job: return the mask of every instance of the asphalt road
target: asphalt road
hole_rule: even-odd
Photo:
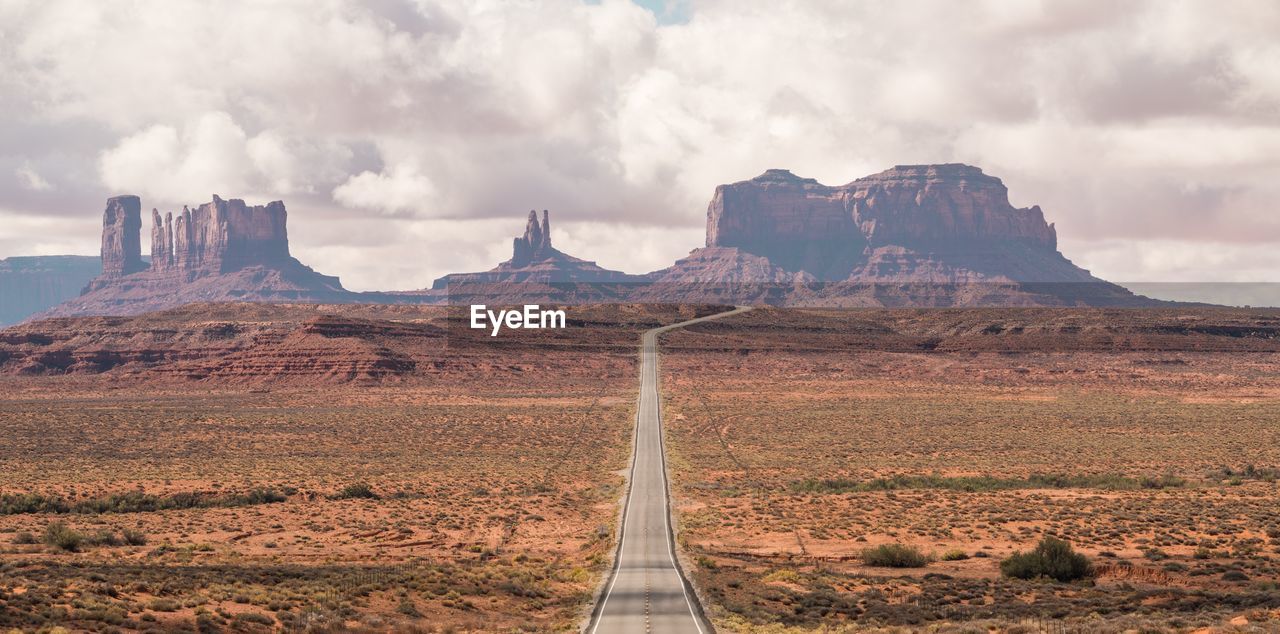
[[[587,629],[588,634],[709,634],[714,631],[705,622],[696,597],[676,562],[670,518],[669,496],[660,408],[657,337],[664,332],[700,322],[745,312],[748,308],[738,309],[646,331],[641,342],[640,386],[633,458],[620,541],[613,571]]]

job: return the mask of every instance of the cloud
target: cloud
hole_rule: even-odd
[[[21,185],[27,189],[38,192],[49,191],[53,186],[37,172],[28,161],[14,171]]]
[[[356,209],[369,209],[388,215],[406,214],[417,215],[428,215],[436,192],[434,185],[412,165],[398,165],[388,171],[381,173],[365,171],[353,176],[333,190],[333,199],[348,207]]]
[[[551,208],[564,243],[609,266],[640,272],[674,260],[696,245],[712,188],[780,166],[834,185],[904,162],[971,162],[1004,179],[1016,204],[1040,204],[1069,247],[1090,254],[1119,240],[1150,256],[1141,273],[1152,277],[1189,276],[1189,263],[1158,256],[1181,244],[1236,245],[1246,259],[1212,259],[1208,250],[1186,250],[1210,269],[1280,275],[1257,248],[1275,242],[1280,226],[1273,210],[1280,186],[1280,6],[1269,0],[1137,0],[1130,2],[887,0],[700,0],[639,5],[625,0],[406,0],[240,3],[155,0],[108,6],[63,0],[0,2],[0,209],[0,223],[13,215],[62,215],[95,225],[104,196],[126,190],[145,196],[149,206],[197,202],[214,193],[259,201],[284,198],[292,211],[295,252],[322,254],[352,286],[408,286],[450,271],[491,264],[478,256],[503,251],[527,208]],[[419,253],[424,236],[447,227],[451,239],[421,263],[422,274],[379,272],[356,254]],[[1120,258],[1097,258],[1096,274],[1120,278],[1129,275]]]
[[[251,137],[226,112],[207,112],[178,126],[157,124],[127,137],[102,153],[99,161],[102,182],[113,191],[133,193],[163,203],[179,203],[205,199],[212,193],[248,198],[262,197],[275,198],[295,193],[314,192],[316,180],[331,180],[341,173],[340,165],[348,161],[354,153],[339,143],[315,144],[287,138],[271,129]]]
[[[144,197],[172,201],[201,197],[207,192],[229,192],[242,190],[247,184],[250,161],[246,149],[246,135],[227,114],[218,112],[203,115],[180,130],[171,125],[154,125],[125,138],[101,155],[102,182],[114,190],[139,194]]]

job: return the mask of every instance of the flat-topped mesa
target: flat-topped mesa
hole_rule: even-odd
[[[527,266],[532,263],[549,259],[555,256],[556,252],[551,245],[549,218],[549,212],[545,209],[540,224],[535,210],[530,210],[524,235],[513,239],[513,255],[508,264],[512,267],[517,268]]]
[[[141,257],[140,231],[141,229],[140,198],[131,194],[109,198],[103,216],[103,230],[101,244],[102,276],[107,277],[119,277],[144,270],[148,267]]]
[[[925,248],[942,244],[953,249],[964,243],[1020,243],[1050,252],[1057,251],[1056,231],[1037,206],[1018,210],[1009,203],[1007,190],[1000,179],[984,174],[980,168],[961,164],[903,165],[835,187],[797,176],[786,170],[772,169],[753,179],[717,187],[707,212],[707,247],[734,247],[773,259],[784,266],[819,266],[845,260],[867,248],[888,245]]]
[[[880,173],[857,179],[839,188],[852,197],[851,212],[867,241],[872,244],[923,244],[960,241],[1015,241],[1051,251],[1057,251],[1056,227],[1047,223],[1040,207],[1016,208],[1009,203],[1007,189],[1000,179],[983,173],[980,168],[962,164],[939,164],[935,165],[900,165]]]
[[[776,264],[790,270],[807,270],[822,277],[830,269],[847,271],[865,243],[851,214],[847,196],[837,188],[826,186],[813,179],[801,178],[784,169],[770,169],[755,178],[717,187],[707,210],[706,247],[736,247],[746,252],[767,257]]]
[[[193,210],[185,207],[180,214],[167,213],[162,219],[158,211],[152,211],[152,270],[157,272],[174,271],[209,273],[224,273],[255,265],[278,265],[290,261],[286,224],[287,214],[283,201],[276,201],[263,205],[250,206],[240,199],[224,200],[214,194],[212,202],[203,204]]]

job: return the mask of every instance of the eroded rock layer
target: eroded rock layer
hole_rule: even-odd
[[[838,186],[830,186],[775,168],[753,179],[717,187],[707,210],[707,244],[667,269],[650,274],[652,284],[641,292],[650,300],[753,302],[793,305],[872,306],[1027,305],[1146,305],[1155,303],[1095,277],[1066,258],[1057,249],[1056,230],[1038,206],[1017,209],[1010,204],[1005,184],[976,167],[961,164],[903,165]]]
[[[41,316],[108,315],[136,314],[196,302],[223,301],[353,301],[357,296],[343,289],[337,277],[321,275],[290,256],[286,227],[287,213],[282,201],[252,207],[239,199],[225,200],[215,195],[212,201],[174,215],[152,210],[151,263],[145,262],[140,255],[141,205],[137,196],[121,196],[109,199],[103,217],[102,274],[89,283],[83,294],[52,309]]]
[[[513,253],[511,258],[491,270],[482,272],[450,274],[435,280],[432,286],[433,291],[447,291],[451,294],[481,295],[492,294],[496,296],[516,295],[537,290],[514,288],[510,285],[626,283],[642,281],[642,277],[602,268],[594,262],[583,260],[561,252],[552,246],[548,211],[543,210],[541,223],[535,211],[530,210],[524,234],[513,239]]]

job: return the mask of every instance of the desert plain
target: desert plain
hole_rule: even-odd
[[[707,306],[570,306],[567,329],[489,337],[465,328],[464,310],[438,307],[206,304],[132,317],[55,319],[0,330],[0,630],[562,632],[580,628],[612,560],[635,413],[637,346],[644,330],[725,309]],[[681,555],[710,619],[723,632],[1275,631],[1280,617],[1280,311],[1188,307],[1163,309],[988,309],[816,310],[763,308],[663,335],[660,369],[674,513]],[[1068,581],[1005,574],[1000,563],[1049,537],[1060,539],[1088,560],[1088,573]]]

